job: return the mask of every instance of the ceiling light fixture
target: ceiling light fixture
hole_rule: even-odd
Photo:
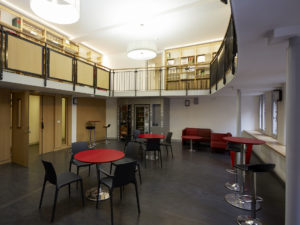
[[[128,46],[127,52],[127,56],[130,58],[137,60],[147,60],[155,58],[157,55],[157,48],[154,42],[150,41],[138,41],[136,42],[130,43]]]
[[[78,21],[80,16],[80,0],[30,0],[30,6],[34,13],[38,16],[50,22],[56,23],[59,24],[70,24],[74,23]]]

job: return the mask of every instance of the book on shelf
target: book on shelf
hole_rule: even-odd
[[[197,58],[197,63],[202,63],[206,61],[206,59],[205,55],[198,55]]]
[[[194,56],[189,56],[188,59],[188,64],[194,64],[195,63],[194,60],[195,59]]]
[[[183,57],[185,58],[181,58],[181,65],[189,64],[188,63],[188,57]]]

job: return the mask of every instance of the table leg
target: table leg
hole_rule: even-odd
[[[194,140],[190,139],[190,152],[194,152],[195,150],[193,148],[193,141]]]
[[[98,182],[100,182],[99,195],[99,201],[105,200],[109,198],[110,198],[110,196],[108,190],[105,189],[107,188],[102,188],[101,185],[100,169],[100,163],[98,163],[97,162],[96,167],[98,178],[99,179]],[[92,201],[97,201],[98,189],[98,187],[93,187],[86,191],[86,195],[87,199],[91,200]]]

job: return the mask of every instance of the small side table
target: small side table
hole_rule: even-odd
[[[190,141],[190,150],[188,151],[193,152],[195,151],[193,148],[193,140],[200,140],[204,138],[199,136],[185,135],[187,136],[182,136],[182,138],[187,139],[191,140]]]

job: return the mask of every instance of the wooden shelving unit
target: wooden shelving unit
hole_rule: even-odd
[[[188,88],[191,89],[209,89],[209,80],[210,76],[209,71],[209,65],[211,60],[221,44],[221,41],[178,48],[165,50],[165,59],[166,73],[165,80],[167,90],[180,90]]]
[[[0,24],[4,25],[9,28],[4,28],[12,33],[19,35],[26,39],[42,44],[47,43],[49,47],[61,52],[62,52],[80,57],[81,59],[91,63],[96,63],[97,65],[101,65],[102,59],[102,54],[99,53],[81,44],[76,43],[70,40],[66,36],[62,35],[57,32],[34,21],[0,4]]]

